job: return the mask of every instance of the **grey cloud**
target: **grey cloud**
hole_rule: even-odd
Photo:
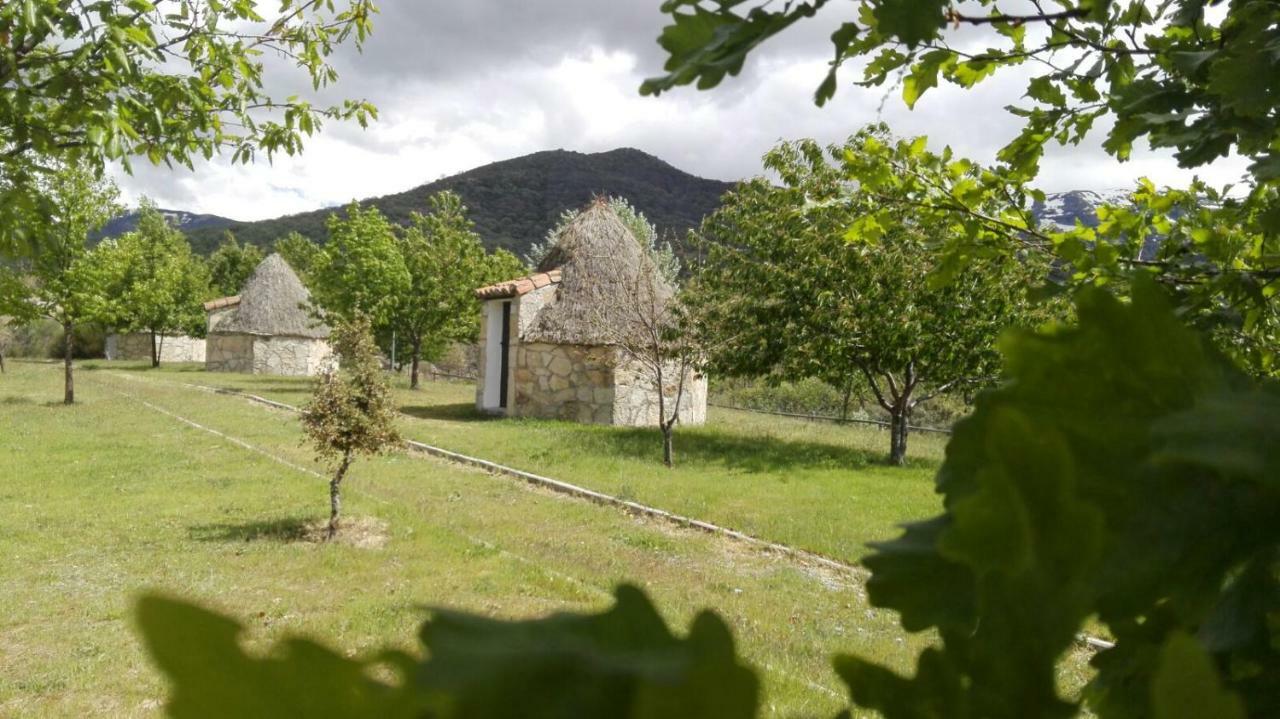
[[[930,92],[912,112],[903,107],[898,87],[865,89],[854,86],[858,68],[845,69],[836,99],[821,110],[812,104],[812,93],[822,78],[830,52],[829,33],[856,5],[836,2],[837,10],[801,24],[760,48],[739,76],[706,93],[684,87],[655,99],[638,97],[639,82],[659,72],[665,56],[655,41],[665,22],[657,0],[541,0],[466,0],[421,2],[386,0],[363,55],[344,47],[336,61],[343,78],[336,86],[314,93],[278,59],[266,58],[273,95],[299,93],[325,103],[362,96],[380,107],[382,120],[365,132],[352,124],[329,123],[300,158],[283,160],[276,166],[230,167],[223,158],[199,167],[196,173],[151,168],[141,161],[136,175],[123,181],[134,195],[146,193],[162,204],[246,219],[268,217],[398,190],[495,160],[555,147],[591,152],[633,145],[697,175],[734,180],[761,173],[760,156],[779,140],[810,136],[824,143],[839,142],[866,123],[882,118],[900,135],[928,135],[935,150],[947,145],[979,162],[993,163],[996,151],[1016,134],[1021,123],[1002,109],[1022,96],[1029,67],[1006,71],[970,91],[944,86]],[[1131,165],[1118,165],[1091,142],[1083,148],[1050,149],[1041,179],[1045,189],[1126,186],[1138,172],[1181,178],[1162,155],[1143,154]],[[583,78],[564,68],[600,64]],[[978,47],[988,38],[976,31],[964,41]],[[618,58],[634,60],[618,71]]]

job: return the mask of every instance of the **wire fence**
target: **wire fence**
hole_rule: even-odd
[[[844,418],[826,415],[785,412],[759,409],[718,403],[708,402],[708,406],[745,412],[815,421],[831,422],[838,424],[861,424],[874,426],[887,430],[890,426],[889,422],[881,420],[858,418]],[[908,429],[913,432],[932,433],[947,435],[951,435],[952,429],[908,425]]]

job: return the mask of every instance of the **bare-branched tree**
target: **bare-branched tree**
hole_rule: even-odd
[[[673,435],[680,418],[682,405],[687,403],[693,383],[700,368],[699,346],[676,287],[666,279],[653,252],[642,250],[634,262],[619,261],[598,263],[606,269],[602,284],[612,289],[607,298],[595,305],[595,323],[600,334],[619,354],[618,377],[634,376],[633,383],[618,382],[619,387],[628,385],[652,390],[656,398],[657,422],[663,438],[663,463],[670,468],[674,463]]]

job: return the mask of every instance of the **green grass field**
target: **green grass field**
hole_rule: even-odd
[[[899,523],[937,514],[942,507],[933,487],[933,475],[942,456],[945,436],[919,434],[911,437],[909,466],[897,469],[883,464],[889,441],[884,431],[860,425],[839,426],[712,408],[707,427],[677,428],[675,469],[661,465],[661,441],[657,430],[587,426],[566,422],[493,419],[474,410],[474,384],[426,381],[418,391],[397,388],[397,400],[408,418],[400,424],[404,434],[412,439],[544,475],[848,561],[865,556],[868,542],[895,537]],[[161,381],[199,384],[241,390],[298,406],[306,401],[311,387],[307,379],[206,373],[196,366],[175,366],[154,371],[139,365],[92,365]]]
[[[390,644],[409,649],[427,606],[447,606],[508,618],[605,607],[615,584],[630,580],[647,590],[679,632],[699,608],[713,607],[733,626],[742,654],[762,672],[767,716],[831,716],[843,702],[843,691],[828,666],[832,652],[855,652],[906,670],[929,636],[904,636],[891,613],[869,608],[858,576],[809,566],[728,540],[673,527],[420,456],[399,453],[356,464],[346,492],[346,508],[358,531],[335,545],[309,541],[306,527],[327,515],[326,491],[293,414],[185,387],[180,382],[234,384],[290,402],[303,400],[306,383],[103,365],[78,373],[78,406],[58,406],[60,372],[49,365],[15,363],[0,379],[0,655],[0,716],[142,716],[158,714],[166,688],[150,666],[130,625],[130,604],[141,591],[157,590],[189,598],[244,619],[249,646],[259,649],[283,634],[304,633],[356,654]],[[898,521],[935,511],[928,476],[939,448],[917,442],[924,455],[904,471],[878,466],[876,438],[838,428],[717,414],[708,428],[682,433],[682,467],[669,473],[657,462],[658,445],[648,433],[533,422],[480,421],[464,410],[468,387],[433,384],[426,392],[401,392],[407,435],[687,513],[847,557]],[[1063,684],[1079,686],[1079,662],[1070,663]]]

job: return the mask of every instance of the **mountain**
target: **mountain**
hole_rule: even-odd
[[[445,189],[461,195],[487,248],[502,247],[522,256],[554,226],[564,210],[581,207],[598,195],[619,195],[633,202],[662,232],[681,237],[720,205],[720,197],[734,184],[696,177],[640,150],[625,148],[590,154],[562,150],[544,151],[483,166],[402,192],[361,201],[380,209],[393,223],[408,224],[411,213],[428,209],[427,197]],[[240,241],[267,247],[276,239],[293,230],[322,243],[326,237],[325,220],[341,208],[324,209],[255,222],[241,222],[218,216],[171,210],[162,210],[178,228],[186,232],[198,253],[207,254],[217,247],[225,230],[231,230]],[[1079,190],[1047,194],[1044,203],[1036,202],[1031,211],[1044,224],[1072,227],[1077,220],[1089,227],[1097,226],[1096,209],[1104,203],[1127,203],[1125,190]],[[111,237],[134,228],[137,213],[130,213],[112,221],[101,234]]]
[[[546,151],[489,164],[396,194],[364,200],[364,205],[376,207],[394,223],[407,224],[413,211],[424,212],[428,209],[427,197],[442,190],[452,190],[462,197],[487,248],[504,247],[521,257],[534,242],[540,242],[565,210],[582,207],[596,195],[615,195],[627,198],[660,229],[680,237],[719,205],[719,198],[733,184],[696,177],[642,151],[626,148],[591,154],[560,150]],[[239,240],[265,247],[292,230],[322,243],[326,236],[325,221],[338,208],[330,208],[263,221],[212,223],[186,230],[197,252],[208,253],[219,244],[223,231],[229,228]]]
[[[1031,212],[1041,224],[1054,225],[1062,229],[1074,227],[1077,220],[1087,227],[1096,227],[1098,223],[1096,212],[1098,207],[1109,204],[1118,205],[1128,205],[1129,190],[1107,190],[1103,191],[1075,190],[1066,192],[1046,193],[1044,202],[1034,202]]]
[[[200,214],[179,210],[160,209],[171,225],[189,234],[198,230],[220,233],[221,229],[238,224],[235,220],[208,214]],[[138,211],[131,211],[110,221],[97,233],[99,237],[114,237],[136,229],[138,218]]]

